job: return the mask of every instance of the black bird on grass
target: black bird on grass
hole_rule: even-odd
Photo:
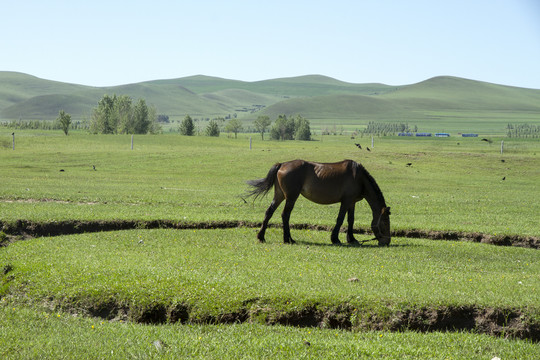
[[[407,163],[406,166],[408,167],[412,166],[412,163]]]
[[[367,151],[371,151],[369,147],[366,147]]]
[[[362,149],[361,145],[357,143],[354,144],[360,149]]]

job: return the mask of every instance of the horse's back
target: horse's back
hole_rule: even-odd
[[[353,196],[358,191],[351,167],[352,160],[346,160],[334,163],[320,163],[301,160],[294,160],[282,164],[278,173],[278,181],[286,197],[296,197],[301,194],[308,199],[314,202],[324,204],[329,204],[343,201],[343,196]]]

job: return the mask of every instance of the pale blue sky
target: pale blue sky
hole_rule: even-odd
[[[455,0],[449,1],[425,0],[338,0],[328,1],[306,0],[213,1],[209,0],[175,1],[156,0],[138,1],[21,0],[17,1],[0,0],[0,70],[22,72],[47,79],[96,86],[117,85],[157,79],[168,79],[200,74],[249,81],[313,74],[320,74],[355,83],[378,82],[393,85],[411,84],[439,75],[450,75],[501,84],[540,89],[540,0]]]

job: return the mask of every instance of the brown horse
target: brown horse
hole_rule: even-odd
[[[346,213],[348,213],[348,220],[347,241],[351,244],[359,244],[353,235],[355,203],[365,198],[372,209],[373,217],[371,227],[380,246],[388,246],[391,240],[390,227],[390,209],[386,204],[382,193],[374,179],[363,166],[350,159],[335,163],[318,163],[301,160],[294,160],[288,162],[275,164],[270,170],[265,178],[246,182],[254,188],[249,194],[254,196],[265,195],[274,186],[275,190],[273,200],[266,211],[263,223],[257,237],[260,242],[265,242],[265,232],[271,217],[280,204],[285,200],[285,207],[282,214],[284,243],[294,243],[290,233],[289,221],[291,212],[300,194],[312,201],[319,204],[326,204],[341,203],[336,223],[331,235],[331,241],[335,244],[340,244],[338,235]]]

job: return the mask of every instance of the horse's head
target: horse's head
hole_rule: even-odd
[[[391,240],[390,223],[390,217],[389,219],[390,211],[390,207],[383,207],[379,216],[375,216],[372,222],[371,227],[373,232],[375,236],[378,241],[379,246],[389,246]]]

